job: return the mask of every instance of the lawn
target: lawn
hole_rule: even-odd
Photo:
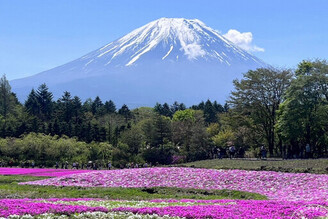
[[[253,170],[263,170],[284,172],[305,173],[328,174],[328,159],[292,159],[288,160],[276,159],[261,160],[249,159],[213,159],[209,160],[206,160],[187,163],[177,165],[177,166],[184,167],[206,168],[209,169],[230,169]]]
[[[160,187],[146,188],[119,188],[115,187],[111,188],[101,187],[93,188],[95,187],[76,187],[72,186],[68,187],[25,185],[18,185],[19,182],[35,181],[37,180],[46,179],[46,177],[38,177],[16,175],[12,176],[0,176],[0,198],[96,198],[113,199],[136,200],[165,199],[255,199],[260,200],[267,199],[266,196],[254,193],[230,190],[212,190],[192,189]]]

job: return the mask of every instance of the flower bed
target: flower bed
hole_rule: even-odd
[[[46,213],[61,214],[69,215],[75,213],[90,212],[99,211],[104,212],[108,212],[107,208],[99,207],[91,207],[80,205],[56,204],[58,203],[46,203],[40,200],[26,199],[0,199],[0,217],[7,217],[11,215],[23,215],[28,214],[33,215],[37,215]]]
[[[112,211],[125,212],[130,212],[136,214],[156,214],[163,217],[165,215],[173,217],[194,218],[211,218],[215,219],[224,218],[238,219],[243,218],[247,219],[251,218],[272,219],[270,218],[281,219],[289,219],[303,206],[307,204],[313,204],[313,202],[299,202],[277,201],[239,200],[233,202],[236,204],[223,204],[219,205],[215,204],[207,205],[178,206],[158,207],[145,207],[141,208],[121,207],[112,209]],[[310,211],[304,213],[305,218],[314,218],[328,216],[326,211],[321,212],[319,211]],[[328,207],[328,202],[323,203],[314,203]]]
[[[224,170],[197,169],[195,168],[146,168],[142,169],[131,169],[104,171],[98,171],[78,174],[23,183],[20,184],[41,185],[64,186],[97,187],[173,187],[184,188],[207,189],[225,189],[245,191],[264,195],[273,200],[302,201],[326,201],[328,198],[328,175],[321,175],[302,173],[286,173],[267,171]]]
[[[34,215],[38,218],[128,218],[214,218],[236,218],[240,218],[285,219],[290,218],[302,207],[308,205],[319,205],[324,207],[328,207],[328,202],[298,201],[260,200],[160,200],[140,201],[108,200],[84,198],[65,198],[61,199],[5,199],[0,201],[0,216],[11,218],[18,218],[10,215],[25,215],[24,218],[33,218]],[[308,218],[314,218],[322,216],[326,216],[327,211],[310,211],[303,214]]]

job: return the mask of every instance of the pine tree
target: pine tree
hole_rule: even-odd
[[[217,119],[215,109],[212,104],[210,100],[207,100],[204,107],[204,118],[206,123],[208,124],[217,122]]]
[[[93,114],[94,115],[99,115],[101,113],[101,109],[103,105],[103,104],[99,96],[98,95],[92,103],[91,106],[91,110]]]
[[[109,114],[117,112],[116,111],[116,107],[113,101],[111,100],[107,101],[106,101],[104,105],[105,109],[105,112]]]
[[[63,95],[58,101],[59,112],[60,116],[62,119],[63,122],[64,120],[67,124],[68,123],[71,121],[73,112],[73,98],[72,100],[71,95],[69,92],[65,91]]]
[[[52,93],[48,91],[48,86],[47,88],[46,84],[41,84],[43,85],[40,85],[37,91],[37,98],[40,109],[40,119],[43,121],[48,121],[50,120],[53,108],[53,104],[52,99],[53,99],[53,95]]]
[[[122,115],[123,116],[124,116],[126,124],[131,117],[131,112],[128,107],[128,106],[124,104],[121,108],[120,110],[119,108],[118,114]]]
[[[4,118],[6,121],[8,114],[9,114],[12,109],[13,111],[14,101],[13,96],[11,91],[11,87],[5,75],[3,75],[0,79],[0,113]]]
[[[171,110],[168,104],[166,103],[164,103],[163,106],[161,115],[163,115],[167,117],[172,117],[172,115],[173,115]]]
[[[39,116],[40,111],[40,107],[38,102],[37,95],[34,89],[33,88],[28,96],[27,100],[25,102],[25,108],[26,110],[30,115]]]
[[[163,106],[159,103],[156,103],[155,107],[154,105],[154,111],[161,115],[162,115],[163,110]]]
[[[214,110],[215,108],[216,113],[223,113],[225,110],[223,106],[220,104],[216,102],[218,101],[214,101],[213,104]]]
[[[79,97],[75,96],[74,97],[72,101],[72,110],[73,122],[75,125],[81,123],[82,115],[81,116],[82,112],[82,103]]]

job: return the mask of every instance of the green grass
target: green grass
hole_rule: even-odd
[[[299,172],[307,173],[328,174],[328,159],[308,159],[300,160],[302,159],[294,160],[262,160],[240,159],[214,159],[210,160],[206,160],[187,163],[181,164],[177,166],[188,167],[202,168],[215,169],[232,169],[255,170],[264,170],[273,171],[288,172],[301,173]]]
[[[229,190],[207,190],[191,189],[169,188],[155,187],[157,188],[93,188],[71,187],[38,186],[26,185],[18,185],[18,182],[22,182],[41,179],[43,177],[17,176],[0,176],[0,198],[87,198],[99,198],[110,199],[139,200],[162,199],[257,199],[262,200],[267,198],[262,195],[253,193]]]

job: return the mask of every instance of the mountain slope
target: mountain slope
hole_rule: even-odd
[[[54,93],[55,97],[59,97],[65,90],[71,91],[73,95],[78,95],[84,99],[98,95],[103,99],[111,99],[120,105],[125,103],[133,107],[144,105],[152,106],[157,102],[171,102],[176,100],[188,104],[193,104],[208,98],[215,99],[222,102],[226,99],[232,87],[232,79],[241,78],[241,74],[250,69],[267,66],[264,62],[233,44],[214,30],[197,19],[191,20],[180,18],[161,18],[143,26],[120,38],[76,60],[30,77],[12,81],[13,92],[17,92],[19,99],[25,99],[32,87],[36,87],[42,83],[46,83]]]

